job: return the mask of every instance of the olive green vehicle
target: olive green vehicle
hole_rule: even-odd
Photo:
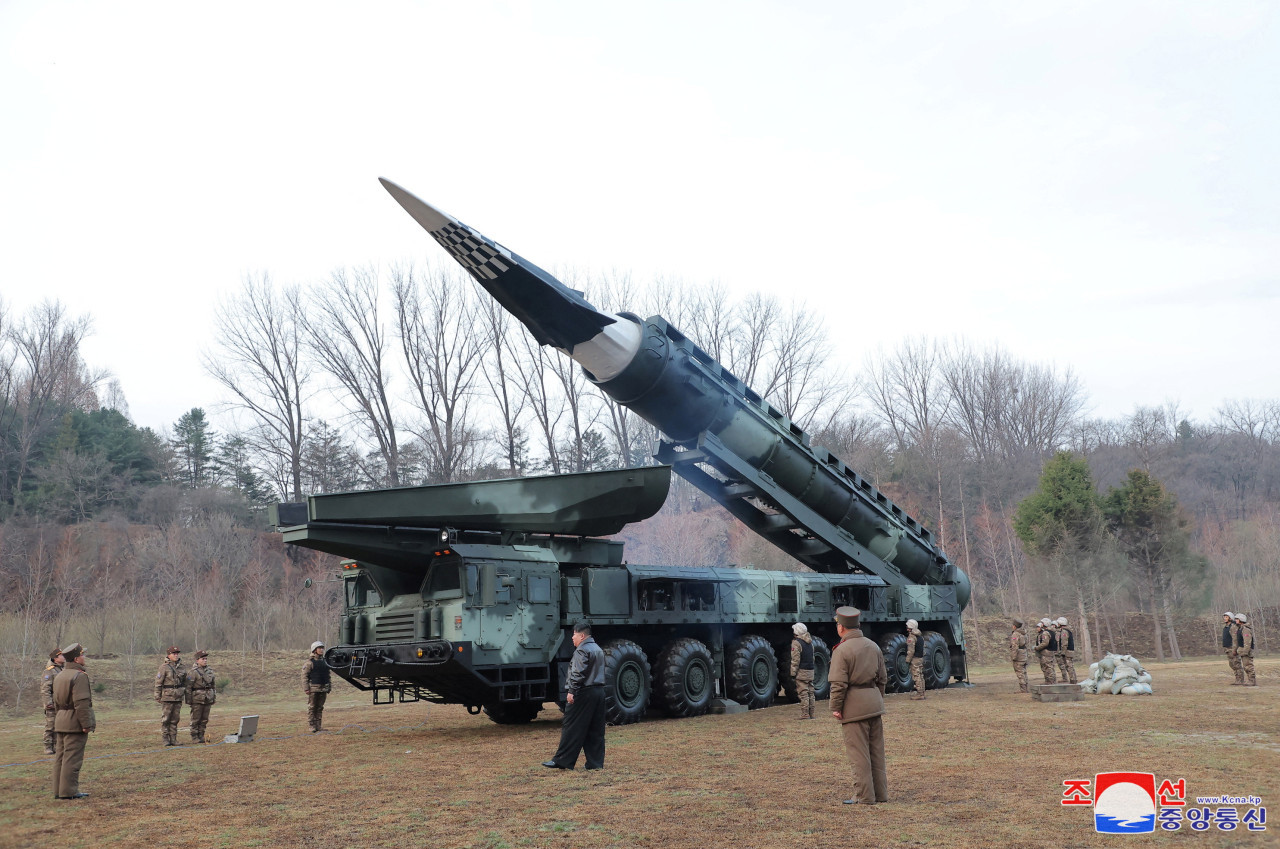
[[[924,634],[926,687],[937,688],[967,677],[961,613],[970,596],[968,579],[934,543],[930,533],[877,490],[660,316],[603,313],[541,269],[386,180],[383,185],[420,225],[536,338],[574,359],[599,390],[658,429],[658,466],[579,474],[312,496],[306,503],[278,505],[276,519],[286,542],[343,556],[344,601],[339,642],[325,655],[336,673],[381,702],[423,700],[464,705],[501,723],[529,722],[547,702],[563,703],[573,624],[588,620],[606,655],[606,713],[611,724],[635,723],[652,708],[671,716],[698,716],[722,698],[756,709],[795,695],[788,673],[793,622],[805,622],[815,639],[815,689],[825,699],[835,608],[848,604],[862,611],[862,631],[884,649],[892,692],[911,689],[903,623],[915,618]],[[656,513],[665,499],[673,469],[810,571],[783,572],[706,566],[699,568],[629,564],[621,542],[602,539]]]

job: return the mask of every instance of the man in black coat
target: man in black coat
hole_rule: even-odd
[[[590,624],[581,621],[574,628],[572,639],[576,648],[571,660],[567,681],[567,703],[559,747],[552,759],[543,763],[543,767],[573,770],[581,750],[585,755],[586,769],[602,769],[604,765],[606,719],[604,653],[592,637]]]

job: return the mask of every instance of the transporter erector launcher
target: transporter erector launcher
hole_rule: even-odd
[[[280,505],[285,541],[353,558],[344,569],[346,592],[341,644],[328,651],[335,671],[380,701],[421,699],[466,705],[500,722],[529,722],[546,701],[563,702],[563,684],[572,647],[568,635],[575,621],[590,620],[607,657],[606,691],[611,723],[637,722],[650,707],[679,717],[704,713],[717,695],[760,708],[795,690],[788,674],[792,622],[805,621],[815,637],[818,697],[825,698],[833,610],[847,603],[862,609],[862,631],[883,646],[893,691],[911,687],[902,623],[916,618],[925,634],[926,682],[931,689],[967,677],[960,613],[969,600],[969,579],[937,548],[929,532],[834,456],[661,317],[602,313],[550,274],[386,180],[383,186],[417,222],[543,345],[553,346],[577,362],[598,389],[660,430],[657,458],[813,572],[629,565],[619,543],[593,538],[655,513],[665,497],[669,471],[662,467],[311,497],[305,505]]]

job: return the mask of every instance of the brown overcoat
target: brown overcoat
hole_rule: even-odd
[[[96,728],[96,718],[93,710],[90,681],[82,666],[67,660],[63,669],[53,681],[53,696],[57,714],[55,720],[55,731],[65,733],[83,733],[86,729],[93,732]]]
[[[884,714],[883,696],[888,680],[883,654],[876,643],[864,637],[858,628],[848,632],[832,653],[829,680],[831,687],[830,708],[833,713],[841,713],[841,723],[870,719]]]

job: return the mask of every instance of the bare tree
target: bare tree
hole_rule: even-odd
[[[473,289],[457,275],[434,271],[425,281],[410,268],[393,270],[394,287],[399,333],[416,405],[425,421],[417,433],[424,443],[430,464],[429,477],[438,483],[458,480],[475,456],[480,438],[470,416],[470,405],[485,348],[482,336],[473,332],[477,314]]]
[[[801,305],[793,305],[771,328],[774,335],[771,346],[773,354],[765,384],[770,387],[767,395],[791,420],[804,429],[825,425],[842,416],[848,409],[853,393],[842,369],[832,366],[831,344],[821,317]]]
[[[562,470],[557,441],[559,425],[565,411],[564,399],[555,390],[553,377],[549,377],[551,370],[550,358],[559,354],[549,354],[527,334],[521,334],[519,346],[520,355],[514,360],[520,377],[522,390],[537,423],[547,452],[547,466],[553,474],[560,474]]]
[[[108,377],[107,373],[89,371],[81,357],[81,346],[91,329],[91,321],[87,316],[71,319],[62,303],[46,301],[33,310],[21,324],[6,322],[0,314],[0,499],[13,502],[16,511],[21,512],[20,495],[36,449],[58,426],[64,413],[73,409],[97,409],[97,389]]]
[[[258,278],[246,277],[240,295],[219,305],[215,314],[219,353],[203,355],[204,369],[234,396],[233,406],[248,410],[258,424],[251,443],[274,459],[282,495],[296,500],[302,497],[301,485],[305,411],[311,373],[303,357],[303,308],[298,287],[290,287],[279,295],[265,273]]]
[[[383,485],[400,486],[397,430],[389,392],[390,376],[385,362],[386,330],[379,316],[380,286],[377,270],[367,267],[352,270],[338,269],[310,300],[303,318],[308,348],[315,359],[344,391],[338,395],[359,428],[371,437],[383,459],[386,475]]]
[[[485,298],[478,305],[477,316],[483,328],[486,346],[484,365],[480,371],[490,389],[500,420],[498,441],[502,458],[512,476],[524,473],[523,445],[524,437],[520,423],[527,399],[520,385],[515,350],[512,345],[514,333],[519,332],[513,325],[514,319],[495,299]]]

